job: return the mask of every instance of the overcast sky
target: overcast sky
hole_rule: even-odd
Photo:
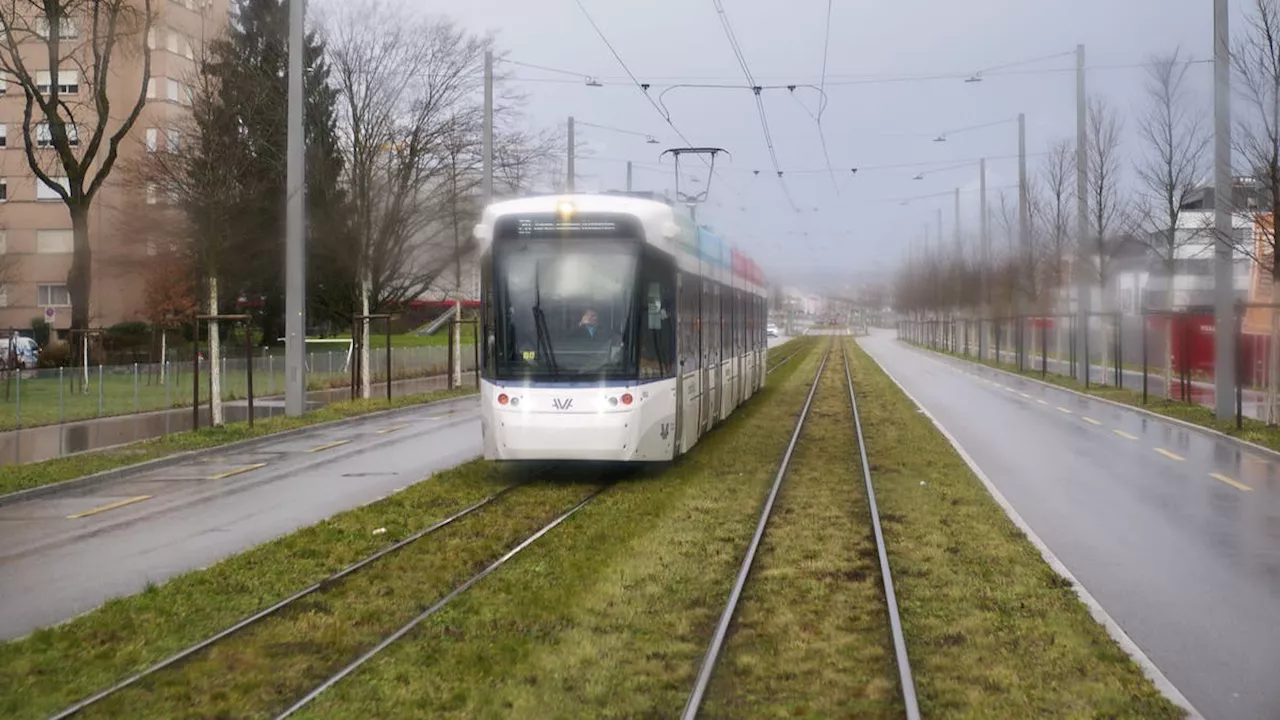
[[[755,103],[712,0],[581,0],[584,6],[638,80],[652,84],[651,98],[677,83],[738,84],[736,89],[677,88],[662,96],[673,123],[693,144],[725,147],[733,157],[721,159],[701,216],[776,275],[819,270],[840,275],[892,267],[943,208],[944,237],[952,237],[954,198],[949,194],[901,204],[901,199],[962,190],[962,226],[975,229],[978,215],[977,164],[930,174],[929,167],[884,167],[929,162],[939,169],[987,156],[990,194],[1017,183],[1016,114],[1026,113],[1030,171],[1037,172],[1043,151],[1056,140],[1075,138],[1075,45],[1086,44],[1090,93],[1103,96],[1126,117],[1125,151],[1131,159],[1143,150],[1134,131],[1144,100],[1145,69],[1131,66],[1178,47],[1199,61],[1212,58],[1212,1],[1203,0],[833,0],[825,85],[828,102],[822,117],[834,179],[823,170],[826,166],[815,119],[820,97],[813,90],[763,90],[762,97],[778,161],[795,211],[774,171]],[[591,88],[580,78],[517,66],[504,68],[529,96],[532,123],[554,126],[573,114],[594,156],[578,162],[581,189],[613,189],[625,186],[625,160],[636,160],[635,185],[640,189],[670,188],[674,177],[669,158],[659,167],[659,151],[683,143],[631,81],[574,0],[429,0],[414,4],[425,12],[449,16],[476,33],[493,32],[509,59],[596,76],[605,86]],[[821,84],[827,0],[722,0],[747,64],[758,84]],[[1193,68],[1202,110],[1211,112],[1211,63]],[[990,70],[981,83],[922,76],[966,74],[1016,63],[1005,71]],[[654,135],[662,145],[647,144],[643,138],[584,126],[585,122]],[[951,135],[944,144],[932,141],[941,132],[1002,121],[992,126]],[[708,175],[696,159],[688,159],[692,175],[705,182]],[[1233,23],[1239,29],[1242,1],[1235,0]]]

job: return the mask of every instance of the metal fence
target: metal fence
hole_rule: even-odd
[[[122,365],[103,365],[0,372],[0,464],[35,461],[104,446],[107,441],[95,438],[104,433],[115,443],[149,438],[191,428],[193,365],[192,361]],[[407,386],[402,394],[428,384],[413,381],[437,377],[443,387],[450,364],[450,347],[445,345],[390,349],[391,384]],[[350,397],[351,373],[349,352],[345,349],[307,353],[309,403],[315,405]],[[272,399],[284,393],[284,358],[265,353],[253,359],[253,388],[262,414],[271,414]],[[239,419],[248,412],[235,403],[246,398],[248,386],[248,361],[243,356],[221,358],[220,396],[229,404],[228,420]],[[387,348],[370,349],[373,397],[381,397],[381,386],[386,383]],[[207,410],[210,386],[208,362],[200,361],[200,400]],[[461,347],[462,373],[475,371],[474,347],[466,343]]]
[[[1075,315],[1038,315],[984,318],[914,318],[899,321],[899,336],[915,344],[988,362],[998,361],[1019,371],[1075,377],[1087,386],[1106,386],[1141,392],[1143,403],[1161,399],[1214,407],[1215,389],[1213,345],[1216,332],[1211,316],[1196,308],[1170,311],[1149,311],[1143,314],[1093,313],[1088,317],[1088,332],[1080,336]],[[1243,334],[1239,323],[1232,329],[1238,363],[1234,388],[1237,423],[1244,417],[1266,420],[1266,338]]]

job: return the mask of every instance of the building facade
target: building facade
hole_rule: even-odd
[[[105,135],[115,133],[134,106],[139,92],[145,88],[146,104],[128,136],[120,143],[118,160],[95,198],[90,214],[89,231],[91,252],[90,324],[95,328],[144,317],[144,284],[140,270],[153,248],[131,236],[126,220],[144,204],[154,204],[158,198],[130,177],[143,153],[182,141],[176,128],[190,106],[190,82],[204,46],[225,31],[230,15],[230,0],[151,0],[152,27],[145,40],[151,55],[150,77],[145,77],[139,29],[119,38],[105,86],[111,110]],[[57,192],[40,181],[29,166],[23,120],[26,96],[11,76],[0,77],[0,270],[0,330],[30,328],[34,319],[44,318],[59,332],[70,327],[71,303],[66,279],[72,263],[73,241],[69,212]],[[82,153],[97,119],[90,101],[95,90],[77,68],[92,68],[89,20],[71,15],[58,30],[62,60],[58,69],[58,87],[73,115],[79,130],[67,134],[82,141],[73,151]],[[51,75],[47,49],[48,23],[19,20],[15,25],[29,28],[19,47],[24,63],[40,84],[48,83]],[[55,151],[49,147],[48,130],[38,124],[39,109],[30,135],[39,164],[53,179],[65,175]],[[106,155],[106,136],[97,157]],[[130,0],[141,11],[144,0]]]

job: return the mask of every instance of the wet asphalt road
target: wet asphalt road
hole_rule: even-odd
[[[0,639],[11,639],[93,609],[112,597],[131,594],[184,572],[203,567],[294,530],[377,499],[441,471],[480,456],[482,452],[477,399],[473,397],[428,405],[407,414],[359,419],[285,439],[253,451],[217,455],[80,490],[55,494],[0,508]]]
[[[1196,708],[1210,719],[1273,720],[1280,717],[1280,459],[1134,412],[898,343],[893,332],[880,331],[859,341],[960,443],[1040,537]]]

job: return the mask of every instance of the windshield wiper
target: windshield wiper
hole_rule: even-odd
[[[540,277],[541,261],[538,261],[535,267],[535,303],[532,309],[535,325],[537,341],[537,352],[539,356],[545,354],[547,365],[553,376],[558,376],[558,365],[556,361],[544,312],[540,305]]]

